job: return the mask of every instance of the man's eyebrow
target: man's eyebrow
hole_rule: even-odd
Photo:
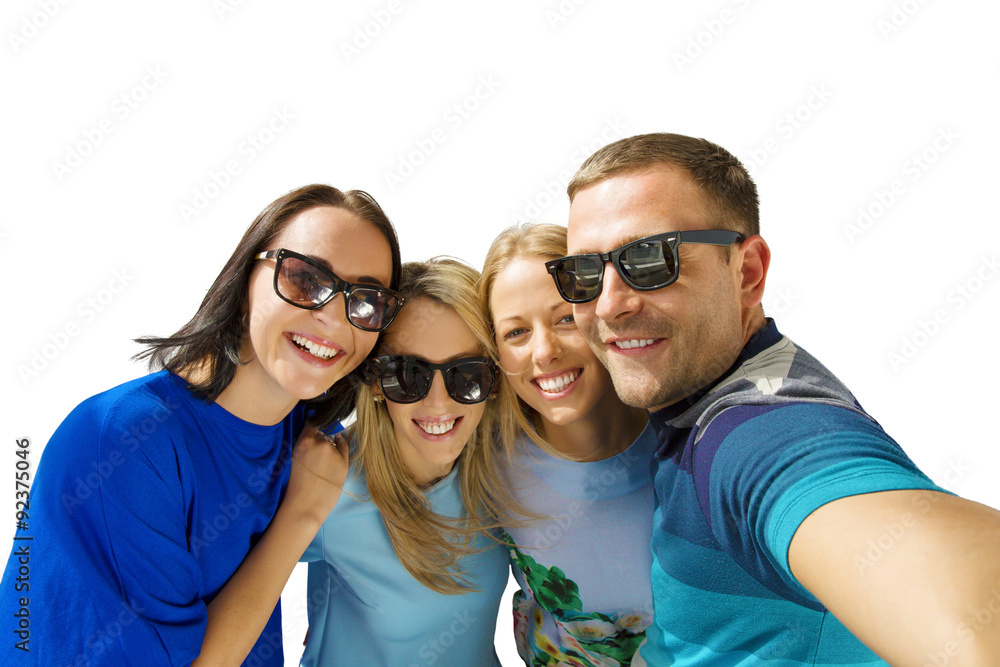
[[[596,254],[599,252],[610,252],[623,246],[645,238],[666,234],[677,233],[670,230],[667,230],[653,234],[639,233],[631,235],[619,237],[616,242],[616,244],[606,251],[586,250],[582,250],[572,253],[573,255]]]
[[[381,287],[385,287],[382,281],[375,277],[365,275],[367,276],[359,276],[356,280],[348,281],[357,284],[373,284]],[[321,265],[339,277],[340,277],[333,269],[330,263],[325,259],[321,257],[309,254],[304,255]]]

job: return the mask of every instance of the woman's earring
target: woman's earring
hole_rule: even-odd
[[[385,399],[382,395],[375,395],[374,398],[374,402],[377,403],[384,403]]]

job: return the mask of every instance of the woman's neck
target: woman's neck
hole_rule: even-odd
[[[590,413],[573,423],[560,425],[542,419],[538,433],[564,458],[581,462],[607,459],[627,449],[643,430],[648,422],[647,410],[629,407],[621,402],[610,388]]]
[[[428,490],[450,475],[458,461],[454,461],[450,466],[427,467],[417,471],[411,467],[407,466],[415,484],[423,491]]]
[[[247,364],[238,366],[231,381],[215,400],[217,404],[231,414],[249,423],[270,426],[281,422],[297,404],[298,400],[283,391],[279,397],[266,389],[274,385],[272,379],[254,377],[256,371],[261,368],[259,364]],[[207,380],[208,369],[204,364],[182,370],[178,374],[190,383],[198,383]]]

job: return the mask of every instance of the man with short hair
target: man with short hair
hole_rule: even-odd
[[[1000,604],[1000,512],[945,492],[924,476],[832,373],[781,333],[760,307],[771,252],[759,233],[757,189],[741,163],[726,150],[705,140],[666,133],[627,138],[602,148],[585,162],[570,184],[569,257],[547,263],[563,298],[574,303],[575,321],[611,375],[618,395],[628,404],[649,409],[660,440],[654,467],[657,507],[652,541],[655,618],[635,665],[883,665],[1000,665],[1000,612],[983,624],[976,613]],[[893,541],[874,562],[864,556],[888,531]]]

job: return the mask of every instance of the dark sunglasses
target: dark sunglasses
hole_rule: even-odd
[[[485,357],[466,357],[439,364],[431,363],[418,357],[399,355],[384,355],[373,358],[372,362],[374,373],[387,400],[397,403],[414,403],[426,397],[432,385],[434,371],[441,371],[447,393],[452,400],[463,404],[475,404],[486,400],[492,392],[495,380],[495,371],[492,363]]]
[[[624,282],[635,290],[648,291],[663,288],[676,281],[680,271],[677,247],[682,243],[689,243],[725,246],[746,239],[741,233],[725,230],[697,230],[691,231],[662,233],[637,240],[605,253],[590,253],[559,258],[545,263],[546,270],[552,275],[559,293],[564,300],[573,303],[583,303],[591,301],[598,297],[602,290],[605,263],[610,261]]]
[[[304,309],[313,310],[321,308],[337,294],[343,292],[345,296],[345,308],[348,321],[354,326],[365,331],[382,331],[392,322],[403,302],[403,297],[396,291],[376,285],[348,283],[311,258],[284,248],[261,253],[254,258],[258,260],[275,259],[274,290],[280,298],[290,304]]]

